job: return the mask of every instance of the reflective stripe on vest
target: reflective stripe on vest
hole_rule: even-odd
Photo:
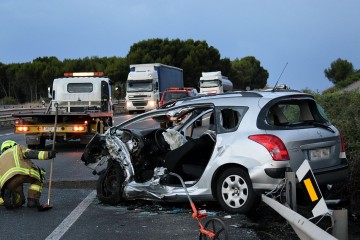
[[[2,176],[1,175],[0,182],[0,186],[3,186],[5,184],[5,180],[6,180],[8,176],[14,173],[20,174],[23,175],[29,175],[29,176],[37,178],[40,182],[41,180],[41,178],[39,172],[37,170],[25,168],[15,167],[14,167],[10,169]]]
[[[34,184],[31,184],[29,187],[29,191],[30,190],[36,191],[41,193],[42,189],[42,187],[38,185]]]
[[[18,148],[17,147],[13,147],[15,148],[12,148],[13,154],[13,156],[15,164],[16,167],[20,167],[18,152]]]
[[[39,151],[38,155],[38,159],[43,160],[45,159],[45,153],[47,152],[43,151]]]

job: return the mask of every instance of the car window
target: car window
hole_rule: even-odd
[[[296,100],[292,101],[277,102],[268,109],[266,116],[266,121],[269,125],[277,127],[279,126],[296,127],[302,126],[303,127],[309,126],[309,123],[317,122],[320,123],[328,123],[324,110],[317,104],[313,101],[305,100]]]
[[[217,131],[220,133],[236,131],[244,115],[248,108],[246,107],[222,107],[217,109],[217,114],[219,130]]]

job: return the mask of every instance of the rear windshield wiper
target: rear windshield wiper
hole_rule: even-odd
[[[327,130],[333,133],[335,133],[335,131],[329,126],[324,123],[316,122],[312,121],[308,121],[310,122],[307,122],[307,124],[322,128]]]

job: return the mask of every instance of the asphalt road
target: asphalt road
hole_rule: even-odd
[[[146,202],[146,201],[129,202],[116,206],[103,205],[96,198],[96,184],[97,176],[92,175],[90,170],[79,160],[84,147],[75,141],[67,144],[56,144],[57,156],[54,161],[53,183],[51,198],[52,210],[42,212],[24,207],[14,210],[8,210],[4,207],[0,207],[0,239],[116,239],[185,239],[198,239],[198,226],[196,220],[191,217],[191,210],[188,203],[178,204]],[[212,203],[201,203],[196,206],[202,209],[207,209],[209,213],[208,219],[216,217],[224,221],[227,227],[230,239],[264,239],[289,239],[289,234],[296,239],[296,235],[291,233],[290,227],[280,218],[274,219],[272,214],[267,214],[270,210],[265,206],[261,208],[262,220],[259,222],[244,215],[230,215],[221,211],[217,205]],[[0,129],[0,142],[10,138],[20,144],[25,144],[24,135],[13,134],[13,129]],[[33,161],[45,169],[49,175],[50,161]],[[48,184],[43,189],[41,202],[47,202],[48,190]],[[266,225],[271,221],[271,228],[281,234],[272,238],[271,229]],[[124,115],[116,118],[117,123],[130,116]],[[51,150],[51,142],[47,142],[47,149]]]

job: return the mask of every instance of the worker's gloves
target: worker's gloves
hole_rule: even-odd
[[[55,158],[56,156],[56,151],[50,151],[48,152],[49,160],[51,158]]]

